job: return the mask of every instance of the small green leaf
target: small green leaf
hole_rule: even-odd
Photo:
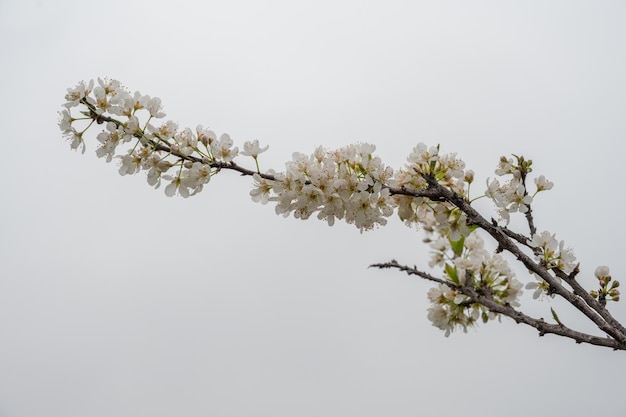
[[[465,238],[466,237],[462,236],[459,240],[455,241],[453,241],[449,239],[450,244],[453,251],[456,256],[460,256],[462,253],[464,246],[464,242]]]
[[[456,268],[450,264],[445,264],[445,271],[449,278],[456,284],[460,284]]]
[[[489,321],[489,317],[487,313],[484,310],[481,314],[481,316],[483,323],[487,323]]]
[[[562,324],[558,316],[553,308],[551,306],[551,312],[554,319],[559,325],[563,325]]]

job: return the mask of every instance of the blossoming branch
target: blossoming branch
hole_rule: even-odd
[[[393,268],[435,283],[427,294],[430,304],[427,318],[447,336],[452,332],[505,316],[533,327],[542,335],[551,334],[617,350],[626,350],[626,329],[606,310],[607,301],[619,301],[619,281],[613,280],[606,265],[597,267],[595,274],[596,288],[588,291],[579,280],[579,264],[572,250],[549,231],[537,232],[532,206],[536,194],[553,188],[553,184],[542,175],[529,180],[533,162],[521,156],[501,157],[494,173],[499,177],[487,181],[486,190],[478,196],[469,195],[475,175],[455,153],[442,154],[439,146],[429,147],[421,143],[413,148],[404,167],[395,170],[383,163],[372,144],[360,143],[333,150],[319,147],[310,155],[295,152],[283,171],[260,171],[259,156],[269,149],[257,140],[244,142],[242,152],[226,132],[220,135],[202,126],[181,129],[174,121],[159,121],[165,117],[159,98],[130,92],[117,81],[99,79],[81,83],[67,92],[58,125],[73,149],[86,149],[86,132],[98,126],[96,155],[108,162],[118,160],[120,175],[131,175],[143,171],[150,186],[157,188],[164,184],[165,195],[186,198],[198,194],[215,175],[230,170],[252,177],[254,185],[250,194],[254,202],[275,204],[276,213],[305,220],[314,215],[331,226],[338,220],[353,224],[362,232],[387,224],[387,219],[395,213],[407,226],[415,226],[425,231],[432,255],[429,265],[440,272],[436,275],[392,261],[370,265],[377,268]],[[525,287],[533,291],[533,299],[560,297],[594,323],[600,334],[590,334],[573,329],[551,308],[552,324],[521,312],[520,297],[524,286],[503,256],[507,251],[532,274]],[[486,218],[471,205],[478,198],[488,198],[494,203],[498,219]],[[512,231],[508,226],[511,214],[524,215],[529,232]],[[485,248],[484,237],[495,240],[498,249],[493,254]],[[251,169],[237,164],[242,157],[252,158],[255,166]]]

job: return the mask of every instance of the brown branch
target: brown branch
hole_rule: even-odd
[[[451,285],[448,281],[435,277],[432,275],[425,272],[419,270],[415,267],[410,267],[403,265],[399,264],[394,258],[390,261],[385,263],[381,263],[373,264],[369,266],[370,268],[387,269],[392,268],[397,269],[406,273],[409,275],[416,275],[427,280],[435,282],[440,284]]]
[[[513,239],[519,243],[531,249],[534,249],[529,245],[530,240],[529,238],[521,234],[512,231],[506,227],[500,227],[496,223],[492,218],[492,222],[491,222],[494,227],[498,227],[500,228],[501,231],[509,237]]]
[[[569,275],[558,269],[554,270],[555,274],[569,285],[572,289],[574,293],[580,297],[606,320],[608,324],[620,330],[624,334],[626,334],[626,328],[610,314],[602,302],[593,298],[589,292],[582,287],[575,277],[578,272],[578,268],[576,268],[574,272]]]
[[[469,304],[476,303],[481,304],[491,311],[511,318],[517,323],[522,323],[534,328],[539,332],[539,337],[548,334],[553,334],[572,339],[578,343],[586,343],[594,345],[607,347],[617,350],[626,350],[626,343],[622,343],[612,338],[604,338],[577,331],[567,327],[561,323],[557,324],[548,323],[541,319],[534,318],[521,312],[516,310],[509,305],[503,305],[496,302],[486,291],[476,290],[471,285],[460,286],[448,281],[433,276],[414,267],[410,267],[399,264],[395,259],[388,262],[370,265],[372,267],[383,269],[394,268],[404,272],[410,275],[416,275],[427,280],[446,285],[462,293],[471,299],[465,302]]]
[[[532,214],[532,208],[530,204],[529,203],[527,212],[525,214],[526,219],[529,226],[530,232],[531,237],[535,235],[537,230],[534,224],[534,220]],[[525,195],[527,195],[526,191],[525,190]]]
[[[474,301],[483,305],[493,312],[502,314],[513,319],[518,323],[526,324],[538,330],[540,336],[550,333],[572,339],[579,343],[586,343],[599,346],[609,347],[615,350],[626,350],[626,343],[607,337],[603,338],[574,330],[562,324],[555,324],[547,323],[542,319],[537,319],[516,310],[508,305],[502,305],[483,295],[478,294],[475,290],[468,288],[463,293],[468,296]]]
[[[531,237],[535,235],[536,233],[536,228],[534,224],[534,219],[532,213],[532,209],[531,204],[528,204],[528,209],[525,214],[526,219],[529,227]],[[526,176],[527,172],[526,171],[522,169],[521,174],[522,183],[524,187],[524,196],[528,196],[528,194],[526,184]]]
[[[580,294],[568,290],[545,268],[535,262],[521,251],[502,228],[489,222],[476,211],[465,198],[440,185],[433,176],[423,175],[428,183],[428,188],[418,193],[413,193],[405,189],[390,189],[390,192],[403,195],[411,195],[415,197],[428,197],[433,194],[435,201],[446,201],[455,206],[465,213],[469,221],[489,233],[498,243],[500,249],[508,251],[516,257],[526,268],[539,276],[548,283],[554,292],[565,299],[592,321],[604,332],[620,342],[626,343],[626,333],[621,325],[617,326],[612,324],[618,322],[598,301],[594,299],[583,290]]]
[[[536,263],[520,250],[514,241],[531,249],[528,238],[505,227],[498,226],[496,222],[489,222],[478,213],[464,197],[442,186],[431,175],[423,175],[429,185],[425,189],[416,191],[409,190],[404,187],[399,188],[387,187],[392,195],[402,195],[412,197],[423,197],[435,201],[445,201],[457,207],[466,214],[469,224],[477,225],[491,235],[498,243],[500,250],[506,250],[512,254],[529,269],[548,283],[552,291],[565,299],[592,321],[603,331],[614,339],[604,339],[571,330],[561,325],[552,325],[525,315],[509,306],[502,306],[484,295],[464,293],[491,310],[537,328],[541,334],[552,333],[575,339],[579,344],[583,342],[625,350],[626,336],[626,328],[619,323],[598,300],[594,299],[574,278],[575,274],[569,276],[558,269],[553,271],[572,288],[573,292],[565,288],[549,271],[546,267]],[[218,170],[225,169],[235,171],[247,176],[258,175],[266,180],[278,181],[274,175],[257,172],[240,166],[233,162],[207,161],[207,159],[175,152],[166,142],[159,142],[147,137],[142,130],[133,134],[143,144],[151,147],[155,150],[165,152],[183,161],[200,162]],[[387,263],[370,265],[370,267],[385,268],[396,268],[410,275],[416,275],[431,281],[448,285],[455,285],[414,268],[403,266],[393,260]],[[111,117],[97,113],[95,107],[84,99],[80,102],[89,108],[89,113],[85,112],[90,118],[99,124],[106,122],[113,122],[119,127],[125,127],[124,123]],[[526,215],[532,237],[536,233],[530,205]]]

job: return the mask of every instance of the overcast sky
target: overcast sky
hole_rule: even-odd
[[[427,268],[428,252],[420,234],[393,218],[386,227],[361,235],[353,226],[283,218],[249,199],[250,180],[224,171],[200,194],[190,199],[170,198],[146,185],[144,176],[119,177],[116,163],[106,164],[95,156],[96,142],[92,140],[85,155],[71,151],[56,125],[66,89],[83,80],[106,76],[120,80],[130,89],[162,98],[168,118],[193,128],[199,123],[230,135],[238,144],[255,138],[271,147],[260,159],[262,169],[281,169],[294,151],[310,153],[318,145],[334,148],[358,141],[374,143],[383,161],[399,169],[418,141],[458,153],[476,173],[477,187],[482,187],[501,155],[522,154],[534,160],[536,175],[545,174],[556,186],[535,201],[536,224],[565,240],[581,262],[580,281],[591,288],[595,266],[608,264],[614,277],[624,280],[623,162],[626,125],[626,3],[619,1],[169,1],[0,0],[0,107],[4,140],[0,179],[0,417],[391,416],[465,415],[470,416],[587,415],[624,416],[626,355],[545,335],[505,319],[447,338],[426,319],[428,283],[396,272],[367,269],[368,264],[393,259]],[[526,293],[523,302],[529,312],[548,319],[553,306],[567,325],[589,329],[582,319],[557,300],[534,303]],[[610,307],[626,323],[625,302]],[[526,282],[530,275],[516,267],[518,277]]]

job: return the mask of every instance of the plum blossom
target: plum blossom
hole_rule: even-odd
[[[244,144],[244,151],[241,152],[241,155],[250,156],[255,159],[259,156],[258,155],[266,151],[269,147],[269,145],[265,145],[267,146],[261,148],[258,140],[255,140],[251,142],[247,140]]]
[[[84,154],[86,150],[86,146],[83,139],[83,132],[78,132],[72,127],[71,129],[66,136],[70,139],[71,143],[70,145],[71,149],[77,149],[80,147],[82,148],[81,153],[83,153]]]
[[[256,186],[251,195],[259,201],[268,201],[273,200],[277,202],[276,213],[286,215],[292,212],[295,218],[308,219],[313,213],[318,212],[318,219],[325,220],[333,226],[335,219],[342,219],[363,231],[386,223],[387,219],[393,212],[393,201],[388,188],[384,186],[393,173],[392,169],[383,165],[378,157],[373,156],[374,146],[369,144],[356,144],[328,152],[319,146],[310,157],[301,153],[294,153],[291,161],[286,163],[286,173],[275,175],[276,181],[261,180],[260,176],[255,176]]]
[[[160,114],[160,99],[152,100],[151,96],[143,95],[138,91],[131,95],[128,91],[118,90],[117,94],[113,95],[110,101],[111,105],[109,109],[109,112],[116,115],[131,117],[136,111],[144,109],[149,109],[150,114],[156,117],[161,117],[165,114]]]
[[[96,155],[100,158],[105,157],[107,162],[111,161],[115,153],[117,146],[121,143],[129,142],[132,138],[132,135],[128,134],[123,126],[119,126],[112,122],[108,122],[106,126],[106,130],[96,136],[101,145],[96,151]]]
[[[188,198],[190,195],[189,189],[183,184],[183,179],[179,176],[174,176],[166,175],[161,178],[171,181],[165,188],[165,195],[169,197],[173,196],[178,192],[179,195],[184,198]]]
[[[200,162],[194,162],[190,168],[185,171],[182,181],[185,186],[194,191],[189,195],[195,195],[203,189],[203,186],[209,182],[211,178],[212,172],[210,165],[204,164]]]
[[[536,256],[539,261],[544,263],[548,269],[557,268],[568,274],[574,271],[578,265],[572,249],[564,247],[564,241],[558,241],[554,235],[547,231],[544,231],[533,236],[529,243],[530,246],[536,249]]]
[[[119,172],[121,176],[134,174],[141,169],[141,165],[142,159],[137,154],[133,153],[129,153],[119,157],[121,161],[121,165],[119,169]]]
[[[205,129],[202,124],[196,126],[196,132],[199,143],[200,141],[205,147],[209,147],[217,138],[215,133],[211,130],[207,128]]]
[[[161,99],[157,97],[152,97],[154,98],[150,98],[147,102],[146,107],[149,112],[150,116],[156,118],[161,118],[166,116],[165,112],[160,111],[162,110]]]
[[[500,255],[491,253],[485,249],[483,239],[476,233],[472,233],[467,237],[457,242],[451,243],[450,237],[443,234],[437,239],[431,242],[431,248],[435,249],[429,266],[443,265],[449,284],[441,284],[430,290],[428,297],[431,302],[428,316],[435,326],[445,330],[447,335],[457,327],[461,327],[465,331],[479,319],[486,321],[499,317],[473,301],[463,293],[463,288],[470,287],[478,292],[487,290],[493,301],[502,305],[519,306],[519,299],[522,292],[523,284],[515,278],[515,274]]]
[[[599,280],[603,279],[610,278],[609,266],[598,266],[594,272],[595,277]]]
[[[188,156],[194,153],[197,148],[197,138],[193,133],[190,128],[185,128],[184,130],[178,133],[174,136],[174,140],[178,148],[178,151],[180,154]]]
[[[224,162],[230,162],[237,156],[239,152],[238,147],[233,147],[233,141],[228,134],[224,133],[220,137],[218,141],[213,141],[210,146],[213,156],[216,160],[220,160]]]
[[[254,202],[258,202],[264,205],[269,201],[271,196],[272,186],[271,181],[261,177],[260,175],[255,173],[253,177],[255,181],[255,187],[250,191],[250,195]]]
[[[431,304],[427,311],[427,317],[431,321],[432,325],[444,331],[447,338],[455,329],[460,328],[466,333],[469,327],[476,325],[479,320],[486,321],[496,318],[495,314],[491,312],[485,307],[477,303],[471,303],[469,297],[463,294],[459,291],[445,284],[439,284],[428,291],[427,296]]]
[[[540,176],[534,179],[535,184],[538,192],[546,190],[549,190],[553,188],[553,183],[547,180],[544,175],[540,175]]]
[[[59,113],[61,117],[58,123],[59,125],[60,130],[64,133],[71,131],[72,127],[71,125],[74,120],[71,115],[70,111],[66,109],[65,109],[60,112]]]
[[[523,183],[518,178],[512,178],[511,180],[501,185],[498,179],[487,180],[487,189],[484,195],[493,200],[495,204],[501,219],[508,223],[510,219],[510,213],[518,212],[523,213],[528,212],[531,203],[534,198],[526,193],[526,189]]]
[[[534,290],[532,297],[534,299],[538,299],[545,294],[549,294],[549,291],[550,287],[548,283],[538,276],[533,274],[536,280],[537,281],[527,283],[525,288],[530,290]],[[555,294],[550,294],[553,298]]]
[[[106,111],[111,107],[111,103],[109,101],[109,96],[101,85],[95,87],[93,92],[96,100],[96,109],[97,107],[96,113],[101,114]]]
[[[89,80],[91,81],[87,84],[83,81],[79,82],[76,87],[67,89],[67,94],[65,95],[66,103],[63,105],[68,108],[74,107],[79,105],[82,99],[87,99],[90,104],[95,104],[95,100],[89,96],[94,86],[94,80]]]
[[[105,78],[105,79],[99,78],[97,79],[99,87],[103,89],[105,94],[112,96],[116,95],[118,91],[122,90],[121,84],[118,80]]]
[[[155,127],[149,124],[147,130],[154,136],[164,140],[166,139],[173,138],[177,134],[178,130],[178,124],[170,120],[158,127]]]
[[[519,172],[514,168],[514,163],[513,159],[502,156],[499,161],[498,167],[495,171],[496,175],[503,176],[503,175],[512,174],[516,176],[515,172]]]
[[[414,147],[412,152],[408,156],[407,160],[410,164],[425,168],[424,172],[429,174],[428,170],[430,166],[431,162],[435,162],[438,160],[439,152],[439,148],[432,146],[429,149],[424,143],[420,143]]]

